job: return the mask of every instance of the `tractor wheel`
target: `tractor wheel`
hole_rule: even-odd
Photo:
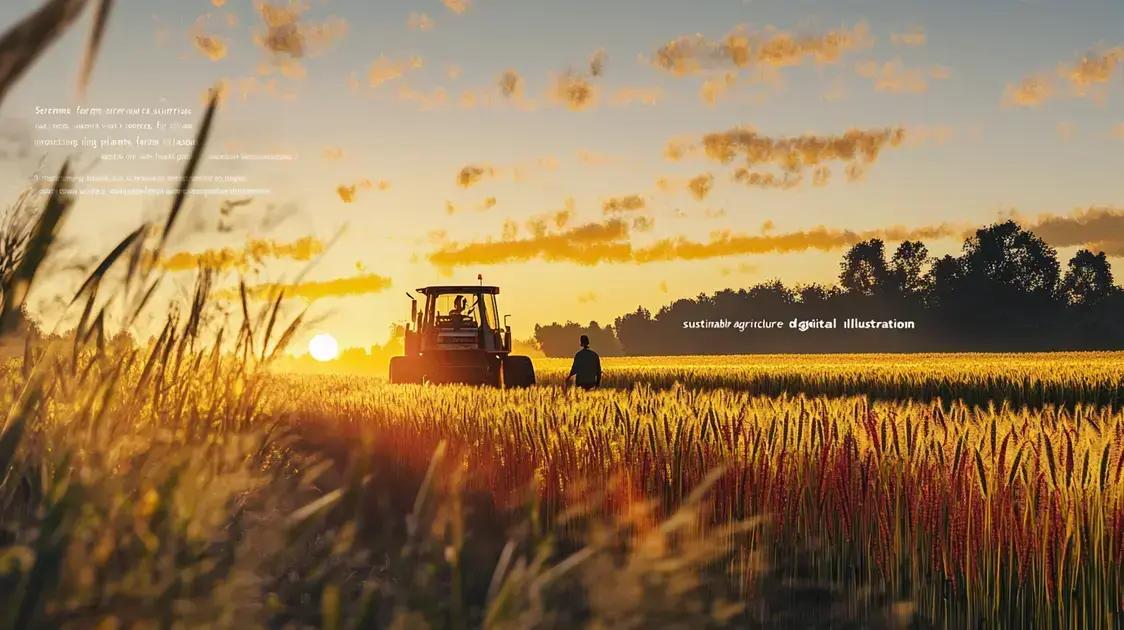
[[[421,382],[421,376],[420,362],[411,357],[403,357],[391,357],[389,367],[389,382],[392,384],[412,384]]]
[[[525,356],[513,356],[509,355],[503,359],[503,379],[505,387],[514,388],[524,388],[532,386],[536,383],[534,368],[530,358]]]

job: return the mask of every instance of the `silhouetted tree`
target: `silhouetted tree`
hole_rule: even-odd
[[[845,255],[841,265],[840,284],[846,292],[864,295],[873,295],[886,283],[889,273],[885,257],[884,243],[878,238],[854,244]]]
[[[1093,305],[1110,295],[1115,288],[1110,266],[1104,253],[1095,254],[1083,248],[1069,261],[1068,269],[1062,282],[1062,294],[1069,304],[1078,305]]]
[[[884,243],[877,239],[857,243],[846,252],[841,263],[840,288],[813,284],[791,288],[776,280],[741,289],[729,289],[673,301],[654,313],[642,308],[617,318],[612,326],[601,331],[615,334],[622,352],[633,355],[780,352],[836,352],[990,350],[1008,351],[1124,348],[1124,290],[1115,287],[1107,256],[1082,250],[1071,259],[1063,280],[1055,251],[1034,234],[1009,221],[981,228],[965,241],[961,256],[947,255],[932,261],[924,244],[918,241],[901,242],[887,264]],[[571,324],[536,327],[536,335],[549,355],[563,352],[550,349],[550,338],[557,333],[567,356],[581,327]],[[885,329],[839,329],[844,318],[915,321],[914,332],[892,332]],[[802,332],[786,325],[793,320],[837,320],[838,329],[812,327]],[[738,322],[785,322],[785,326],[738,329],[733,323]]]
[[[925,267],[929,259],[928,250],[921,241],[904,241],[899,246],[892,257],[890,267],[890,275],[893,281],[895,290],[899,295],[906,296],[916,295],[922,293],[926,286],[926,280]]]
[[[964,248],[963,265],[968,274],[981,276],[994,283],[1004,285],[1024,294],[1052,295],[1058,287],[1060,268],[1055,250],[1034,234],[1022,228],[1012,220],[979,229],[966,242]]]
[[[600,354],[606,356],[616,356],[621,354],[620,342],[612,326],[602,327],[595,321],[591,321],[588,326],[582,326],[574,322],[568,322],[564,324],[536,325],[535,330],[535,338],[544,353],[551,357],[563,357],[572,355],[577,350],[579,337],[583,334],[589,336],[593,348]]]
[[[821,305],[839,294],[839,289],[836,287],[825,287],[824,285],[812,283],[814,284],[799,286],[795,291],[796,296],[801,304],[806,306]]]

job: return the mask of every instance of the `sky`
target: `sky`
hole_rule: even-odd
[[[354,0],[120,0],[88,91],[80,98],[74,89],[88,26],[83,22],[46,54],[0,107],[0,136],[34,125],[36,106],[183,106],[201,115],[207,91],[218,84],[222,98],[208,151],[284,152],[297,158],[284,163],[204,163],[201,174],[239,173],[269,191],[221,214],[224,198],[195,199],[174,239],[165,271],[183,286],[199,259],[226,260],[225,287],[243,276],[252,287],[287,283],[296,301],[309,303],[317,325],[348,346],[382,343],[391,324],[408,316],[406,292],[428,284],[485,282],[502,286],[501,303],[519,338],[529,337],[536,322],[610,320],[639,306],[655,309],[677,298],[779,278],[789,284],[835,281],[845,247],[862,238],[922,238],[934,255],[958,251],[966,230],[1013,215],[1057,247],[1064,263],[1078,246],[1105,250],[1119,266],[1124,249],[1124,38],[1124,3],[1047,0],[946,1],[616,0],[420,0],[409,2]],[[138,224],[169,205],[161,198],[81,199],[64,229],[77,257],[103,255]],[[43,157],[48,171],[71,153],[36,148],[24,155],[0,154],[0,199],[15,199]],[[7,0],[0,8],[0,26],[10,25],[37,5],[31,0]],[[116,168],[78,154],[90,173]]]

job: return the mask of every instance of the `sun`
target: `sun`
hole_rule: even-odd
[[[339,346],[337,340],[329,334],[321,333],[313,337],[310,341],[308,347],[309,354],[316,360],[322,362],[330,361],[338,357],[339,353]]]

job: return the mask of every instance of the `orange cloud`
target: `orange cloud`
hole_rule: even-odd
[[[219,61],[226,57],[228,53],[228,47],[226,43],[222,38],[215,36],[198,33],[193,36],[192,40],[197,51],[212,61]]]
[[[852,129],[840,135],[830,136],[807,135],[792,137],[771,137],[762,135],[749,126],[705,135],[700,143],[673,138],[668,144],[664,154],[670,159],[676,160],[700,152],[709,159],[726,165],[741,159],[745,164],[733,172],[734,180],[751,186],[786,189],[796,187],[802,182],[807,170],[813,170],[813,176],[821,183],[826,182],[826,162],[839,162],[852,180],[858,179],[886,148],[899,147],[908,135],[904,128],[891,128],[866,130]],[[764,172],[759,169],[772,166],[781,173]]]
[[[487,179],[510,175],[513,182],[521,183],[539,173],[552,172],[558,169],[559,165],[558,159],[552,156],[543,156],[537,158],[525,160],[517,164],[506,166],[499,166],[484,164],[473,164],[467,165],[460,170],[456,177],[456,182],[459,187],[467,189],[472,187]]]
[[[661,177],[656,180],[656,186],[662,191],[666,193],[673,193],[683,190],[687,191],[695,198],[700,201],[705,199],[713,188],[715,177],[708,173],[683,180],[669,177]]]
[[[1059,64],[1056,73],[1058,79],[1069,84],[1071,97],[1101,99],[1105,97],[1103,86],[1111,81],[1117,70],[1124,62],[1124,45],[1110,48],[1090,51],[1083,55],[1081,59],[1071,64]],[[1004,104],[1011,106],[1029,107],[1038,105],[1045,101],[1058,95],[1053,79],[1046,73],[1038,73],[1022,79],[1018,84],[1008,84],[1004,96]]]
[[[259,47],[272,54],[297,59],[318,54],[346,36],[349,30],[349,24],[341,18],[331,17],[321,23],[312,24],[302,21],[303,15],[308,9],[307,5],[295,2],[285,5],[275,4],[262,0],[256,0],[255,6],[265,25],[265,31],[255,34],[254,40]]]
[[[859,64],[855,69],[860,76],[870,79],[876,91],[898,93],[923,93],[927,91],[928,85],[925,75],[922,70],[914,68],[905,68],[900,60],[896,60],[880,64],[875,61],[869,61]],[[942,71],[937,71],[936,75],[945,76]]]
[[[465,244],[447,243],[429,256],[430,263],[447,270],[460,266],[517,262],[535,259],[590,265],[605,263],[632,263],[641,264],[685,260],[700,260],[743,255],[841,249],[872,238],[894,241],[923,239],[962,238],[967,231],[967,227],[945,224],[916,228],[894,227],[861,231],[831,229],[821,226],[806,230],[781,234],[763,232],[759,235],[736,234],[726,231],[716,232],[706,241],[696,241],[683,237],[666,238],[638,248],[631,243],[629,224],[615,217],[600,223],[591,223],[559,232],[536,234],[528,238],[516,238],[510,233],[500,240]]]
[[[785,233],[775,233],[772,221],[765,221],[759,234],[741,234],[728,231],[716,231],[704,242],[680,236],[661,239],[639,247],[631,242],[629,224],[618,217],[557,232],[541,230],[528,238],[515,238],[515,232],[507,232],[501,240],[462,244],[446,243],[428,257],[433,264],[446,270],[460,266],[517,262],[534,259],[590,265],[602,263],[632,263],[639,264],[776,253],[792,253],[812,250],[829,251],[843,249],[861,241],[877,238],[887,241],[962,239],[973,233],[973,226],[945,223],[911,228],[898,226],[866,230],[840,230],[822,226]],[[1086,246],[1116,256],[1124,256],[1124,208],[1095,207],[1075,211],[1067,215],[1042,215],[1033,219],[1019,219],[1022,224],[1054,247]]]
[[[395,60],[382,55],[372,63],[367,73],[367,82],[370,87],[376,88],[386,83],[403,77],[411,72],[421,69],[424,65],[424,60],[417,56]]]
[[[1049,77],[1041,74],[1027,77],[1017,84],[1008,84],[1005,91],[1004,102],[1007,106],[1028,107],[1038,106],[1054,95],[1054,86]]]
[[[733,72],[726,72],[719,76],[711,77],[705,80],[700,88],[700,98],[706,103],[710,105],[714,105],[733,89],[737,82],[737,74]]]
[[[239,249],[229,248],[210,249],[200,252],[180,252],[161,259],[158,264],[159,269],[170,272],[193,271],[201,267],[219,270],[239,269],[244,270],[267,259],[284,259],[296,261],[308,261],[325,251],[324,243],[313,237],[304,237],[290,243],[280,243],[276,241],[264,239],[252,239]]]
[[[522,92],[522,79],[517,71],[510,69],[502,73],[498,82],[501,93],[505,98],[513,98],[519,96]]]
[[[688,183],[688,188],[693,196],[698,200],[704,200],[713,188],[714,180],[714,176],[710,174],[704,174],[692,178]]]
[[[1068,215],[1041,215],[1029,221],[1022,221],[1030,230],[1054,247],[1086,246],[1113,256],[1124,256],[1124,208],[1093,207],[1085,209],[1078,209]]]
[[[1078,96],[1084,96],[1091,87],[1109,82],[1124,58],[1124,46],[1119,46],[1106,50],[1088,52],[1077,62],[1069,66],[1062,66],[1059,70],[1059,74],[1069,82]]]
[[[634,194],[622,197],[609,198],[603,202],[603,214],[615,214],[642,210],[646,208],[646,201],[642,196]]]
[[[550,92],[552,100],[574,111],[583,111],[593,108],[596,103],[598,92],[597,87],[585,77],[571,72],[566,72],[555,76]]]
[[[438,268],[449,269],[460,266],[522,261],[537,259],[571,262],[587,265],[592,265],[604,262],[627,262],[630,257],[630,245],[623,241],[629,234],[628,223],[620,219],[614,219],[599,223],[586,224],[555,233],[536,235],[526,238],[517,238],[509,233],[502,240],[463,244],[452,243],[446,245],[429,255],[429,261]]]
[[[640,104],[649,106],[658,104],[664,98],[664,91],[659,88],[631,87],[621,87],[614,91],[609,100],[612,105],[617,106],[626,106],[634,104]]]
[[[467,165],[461,169],[456,178],[457,185],[466,189],[471,187],[483,180],[486,177],[494,177],[497,172],[495,168],[490,166],[472,165]]]
[[[470,0],[441,0],[447,9],[457,14],[464,14],[470,8],[471,4]]]
[[[865,23],[860,23],[851,28],[843,27],[820,34],[798,36],[784,31],[770,30],[763,33],[750,33],[743,27],[736,28],[719,41],[710,40],[701,35],[679,37],[657,50],[652,61],[657,68],[676,76],[687,76],[714,69],[729,68],[743,69],[757,66],[776,68],[800,65],[806,61],[821,63],[834,63],[844,54],[852,50],[869,47],[874,42]]]
[[[353,203],[357,198],[360,191],[368,191],[375,190],[384,191],[389,190],[391,185],[388,181],[382,180],[375,182],[369,179],[363,179],[356,183],[340,185],[337,189],[337,194],[344,203]]]
[[[247,287],[247,296],[252,299],[261,300],[275,299],[278,294],[284,292],[285,298],[296,298],[313,302],[321,299],[378,293],[389,289],[392,285],[391,278],[371,273],[350,277],[321,281],[308,281],[292,283],[269,283]],[[231,288],[216,292],[216,298],[225,301],[241,299],[239,289]]]

